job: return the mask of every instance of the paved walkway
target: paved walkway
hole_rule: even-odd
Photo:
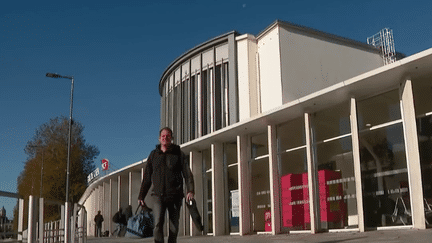
[[[287,242],[314,243],[326,243],[345,242],[352,243],[365,242],[372,243],[370,242],[394,243],[398,242],[421,243],[428,243],[432,242],[432,229],[421,230],[411,229],[400,229],[398,230],[388,230],[370,231],[362,233],[358,232],[323,233],[312,235],[308,233],[306,234],[298,234],[264,235],[232,236],[219,236],[215,237],[211,236],[183,237],[178,237],[178,243],[230,243],[234,242],[247,243],[276,242],[277,243]],[[99,238],[89,237],[87,241],[90,243],[110,243],[149,242],[153,242],[153,238],[140,239],[118,238]]]

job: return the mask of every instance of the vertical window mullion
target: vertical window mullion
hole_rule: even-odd
[[[224,119],[225,123],[225,127],[229,125],[229,98],[228,81],[228,65],[226,62],[224,65],[223,63],[224,77],[224,90],[225,96],[224,105],[225,109],[224,110],[225,114]]]
[[[201,72],[197,74],[197,96],[197,110],[198,112],[197,117],[198,121],[197,126],[197,137],[201,137],[202,135],[202,106],[203,100],[202,91],[201,76]]]
[[[215,106],[214,108],[215,103],[215,99],[214,76],[214,66],[209,69],[209,76],[210,82],[209,80],[210,86],[210,133],[214,131],[215,131],[215,118],[214,120],[215,114]]]

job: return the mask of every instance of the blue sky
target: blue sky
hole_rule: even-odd
[[[217,1],[97,1],[14,1],[0,0],[0,118],[0,191],[16,192],[16,179],[23,168],[26,157],[23,149],[40,125],[57,116],[69,116],[70,81],[66,79],[52,79],[44,77],[46,72],[75,76],[74,103],[73,116],[85,126],[84,135],[88,143],[98,146],[100,154],[96,161],[99,167],[101,158],[108,158],[117,169],[146,158],[157,142],[159,123],[159,106],[158,82],[164,70],[174,59],[195,46],[214,37],[233,30],[256,35],[277,19],[302,25],[333,34],[363,42],[384,27],[393,28],[396,51],[411,55],[432,47],[432,22],[432,1],[310,1],[306,0],[258,1],[221,0]],[[5,206],[8,217],[12,218],[12,210],[16,201],[0,197],[0,207]]]

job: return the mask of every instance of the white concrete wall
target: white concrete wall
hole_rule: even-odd
[[[107,231],[105,230],[110,230],[111,224],[111,217],[112,219],[111,212],[111,203],[110,198],[111,200],[110,191],[110,184],[108,180],[107,180],[103,182],[103,201],[102,205],[103,205],[101,209],[101,213],[104,219],[103,223],[102,232]]]
[[[281,60],[279,40],[279,27],[276,27],[268,31],[258,39],[257,49],[258,47],[258,62],[259,72],[258,80],[260,89],[261,107],[263,113],[282,105],[282,94],[281,71]]]
[[[129,174],[124,174],[126,175],[121,175],[119,179],[120,180],[119,185],[119,197],[120,195],[119,201],[120,207],[124,209],[129,205]]]
[[[319,39],[310,34],[296,32],[286,28],[282,25],[279,29],[281,60],[278,66],[281,66],[282,74],[282,82],[283,104],[300,98],[317,91],[379,67],[383,65],[383,61],[379,53],[371,52],[326,39]],[[274,35],[269,35],[268,39]],[[277,65],[273,62],[272,65]]]
[[[130,197],[129,202],[130,200],[130,206],[131,204],[134,211],[138,206],[138,198],[141,185],[142,177],[141,172],[139,171],[132,171],[134,172],[130,172],[130,187],[131,191],[130,192]]]
[[[258,91],[257,74],[257,48],[256,39],[253,35],[246,34],[236,38],[237,44],[237,54],[238,76],[239,116],[239,121],[245,120],[259,113],[260,111],[260,99]]]
[[[117,180],[113,179],[110,179],[110,183],[111,199],[111,219],[118,210],[119,210],[118,199],[118,184]],[[114,223],[111,223],[111,227],[110,232],[114,232],[112,231],[116,228],[115,227]]]

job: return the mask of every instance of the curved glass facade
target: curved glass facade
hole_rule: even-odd
[[[185,143],[197,138],[218,130],[238,121],[237,114],[238,107],[237,100],[238,95],[235,77],[235,49],[234,41],[235,33],[233,32],[205,43],[201,46],[194,49],[185,54],[173,63],[165,72],[161,80],[160,86],[161,98],[161,127],[167,126],[172,128],[176,131],[175,142],[179,144]]]

